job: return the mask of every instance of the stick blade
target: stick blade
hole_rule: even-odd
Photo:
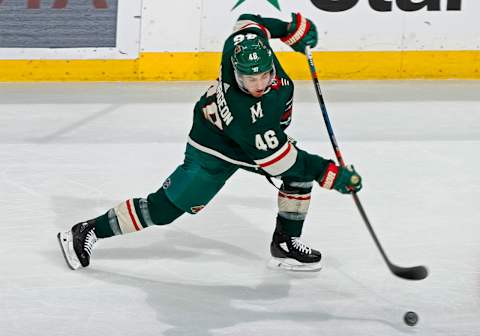
[[[392,264],[390,268],[391,270],[395,275],[404,279],[411,280],[421,280],[425,279],[428,275],[428,271],[426,267],[424,266],[418,266],[406,268],[400,267]]]

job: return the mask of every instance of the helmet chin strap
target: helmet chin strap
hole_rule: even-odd
[[[245,93],[250,94],[250,93],[245,87],[243,83],[243,81],[240,77],[240,76],[236,70],[234,70],[234,73],[237,84],[241,91],[243,91]]]
[[[237,84],[241,91],[242,91],[247,94],[251,94],[244,85],[243,80],[241,77],[242,75],[238,73],[238,71],[234,69],[234,73]],[[271,70],[270,71],[270,79],[268,84],[265,89],[265,93],[269,92],[274,80],[276,76],[276,71],[274,63],[273,66]]]

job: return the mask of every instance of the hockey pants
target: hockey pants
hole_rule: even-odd
[[[212,198],[217,194],[227,181],[240,167],[200,151],[188,144],[187,144],[184,161],[164,182],[161,188],[153,193],[149,194],[147,198],[136,198],[130,199],[109,210],[106,214],[96,218],[96,232],[98,239],[138,231],[149,226],[169,224],[184,213],[196,214],[205,207]],[[277,226],[291,236],[300,236],[310,200],[310,192],[312,188],[312,182],[299,182],[283,180],[283,183],[278,193],[278,205]],[[246,169],[253,172],[261,173],[252,169]]]

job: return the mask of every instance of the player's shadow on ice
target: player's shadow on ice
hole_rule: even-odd
[[[257,260],[262,258],[260,256],[236,245],[194,234],[188,232],[171,229],[162,233],[157,231],[154,236],[159,240],[146,246],[126,247],[104,247],[101,240],[96,244],[93,259],[113,259],[117,260],[122,259],[126,260],[137,259],[145,259],[154,260],[159,259],[164,260],[168,259],[177,260],[207,257],[209,261],[222,260],[229,258],[233,256],[249,260]],[[150,229],[155,231],[155,228]]]
[[[278,324],[287,321],[294,321],[283,325],[295,331],[294,323],[299,322],[310,324],[309,329],[319,322],[333,320],[376,322],[387,325],[402,332],[409,332],[395,324],[379,319],[368,319],[330,314],[318,308],[320,304],[315,304],[315,300],[343,300],[347,297],[354,301],[355,294],[333,288],[325,288],[324,292],[315,297],[305,301],[303,307],[299,309],[296,300],[294,308],[290,308],[287,302],[293,298],[290,292],[292,279],[299,281],[317,276],[318,273],[296,273],[272,272],[256,274],[262,281],[257,287],[234,285],[219,284],[215,280],[192,284],[180,275],[178,280],[163,281],[124,274],[120,260],[160,260],[169,259],[176,260],[194,258],[200,264],[204,258],[206,263],[218,261],[225,262],[229,260],[236,265],[247,265],[246,260],[251,262],[253,272],[258,272],[258,265],[269,257],[260,252],[257,256],[253,251],[264,251],[260,249],[247,249],[251,244],[244,246],[236,240],[235,227],[242,229],[244,239],[259,239],[253,244],[265,247],[271,237],[246,220],[221,204],[216,211],[221,211],[220,216],[232,223],[231,232],[226,231],[221,240],[207,237],[215,225],[209,227],[206,233],[196,234],[183,229],[173,228],[183,223],[174,223],[162,232],[161,227],[154,233],[155,237],[148,237],[149,245],[131,246],[139,243],[132,234],[117,239],[132,239],[126,247],[109,247],[117,238],[110,240],[103,246],[101,240],[95,248],[90,268],[79,270],[84,275],[106,282],[118,285],[132,287],[146,293],[146,301],[156,313],[157,319],[163,324],[172,326],[162,334],[169,336],[212,336],[218,328],[226,332],[238,333],[238,327],[245,323],[259,323],[268,333],[278,331]],[[78,205],[81,204],[81,212],[89,212],[103,204],[109,203],[116,204],[107,200],[89,200],[78,198],[55,197],[52,201],[59,217],[57,225],[61,229],[66,229],[63,220],[71,210],[79,214]],[[271,203],[267,197],[242,197],[225,197],[220,203],[227,204],[233,202],[248,206],[252,209],[268,209]],[[109,259],[118,261],[108,271],[96,269],[95,260],[103,260],[104,266]],[[147,231],[137,235],[150,235]],[[318,325],[318,335],[322,325]],[[172,273],[167,275],[171,279]]]
[[[149,279],[113,272],[89,269],[84,273],[98,280],[117,285],[132,287],[146,293],[146,301],[156,313],[157,319],[163,324],[172,326],[162,334],[168,336],[210,336],[220,329],[227,334],[239,334],[242,324],[249,323],[261,323],[258,332],[267,329],[267,334],[273,334],[280,329],[291,328],[292,333],[299,330],[293,324],[300,323],[308,326],[309,331],[318,326],[318,334],[321,334],[322,328],[320,322],[332,320],[339,321],[357,322],[361,326],[361,322],[377,322],[388,326],[399,331],[409,333],[409,331],[385,320],[360,318],[330,314],[320,309],[310,301],[305,301],[303,306],[299,309],[299,304],[295,302],[295,307],[289,307],[288,303],[291,287],[290,280],[295,277],[287,273],[281,273],[263,274],[262,282],[256,287],[210,283],[204,280],[202,284],[183,283],[184,279],[174,282]],[[322,301],[322,295],[312,298],[314,304],[316,300]],[[336,293],[344,298],[345,293]],[[302,276],[296,275],[296,281]],[[284,321],[293,321],[289,323]]]

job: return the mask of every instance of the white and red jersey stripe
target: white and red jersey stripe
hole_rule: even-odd
[[[254,21],[250,20],[238,20],[235,25],[234,28],[234,32],[237,32],[244,29],[251,28],[256,28],[261,30],[267,37],[269,39],[271,38],[271,34],[270,32],[265,26],[261,25]]]
[[[291,143],[287,141],[281,148],[271,155],[265,158],[258,160],[254,160],[263,170],[272,176],[276,176],[280,175],[292,167],[297,159],[298,151]]]

